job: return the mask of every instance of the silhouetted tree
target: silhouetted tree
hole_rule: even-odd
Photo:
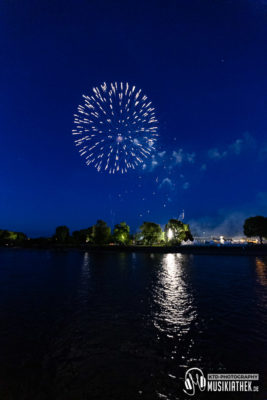
[[[165,231],[165,239],[167,243],[172,244],[179,244],[183,241],[189,241],[187,240],[193,241],[193,237],[190,231],[189,225],[175,219],[170,219],[168,223],[165,226],[164,233]]]
[[[121,244],[125,244],[129,243],[130,239],[130,227],[125,223],[127,222],[121,222],[120,224],[116,224],[113,231],[113,239],[115,242],[116,243]]]
[[[20,244],[26,240],[27,240],[27,235],[21,232],[17,232],[5,230],[0,230],[0,241],[3,242],[10,242]]]
[[[5,230],[0,230],[0,240],[8,240],[10,237],[9,231]]]
[[[75,243],[81,244],[86,242],[86,234],[83,232],[86,230],[76,230],[78,231],[73,231],[72,236],[73,239]]]
[[[58,226],[56,229],[56,234],[55,232],[54,238],[60,243],[64,243],[68,241],[69,237],[69,228],[66,226]]]
[[[163,233],[161,228],[158,224],[151,222],[144,222],[140,228],[141,232],[139,236],[141,242],[147,245],[150,245],[157,244],[161,241]]]
[[[16,238],[16,242],[20,242],[19,243],[26,241],[24,240],[27,240],[27,238],[26,234],[25,234],[21,232],[16,232],[17,237]]]
[[[92,243],[94,240],[94,235],[95,227],[93,226],[91,227],[89,227],[89,228],[76,231],[73,232],[72,236],[75,242],[79,244]]]
[[[95,226],[94,224],[94,242],[97,244],[108,244],[111,238],[111,230],[109,226],[103,221],[102,220],[98,220],[96,224]]]
[[[254,216],[256,217],[251,217],[246,219],[243,227],[244,233],[247,237],[259,237],[260,241],[261,245],[262,244],[263,238],[267,238],[267,218],[262,216]]]

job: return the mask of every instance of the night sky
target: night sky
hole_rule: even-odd
[[[57,225],[67,225],[72,229],[86,228],[101,218],[111,225],[123,221],[129,222],[134,232],[144,220],[163,224],[173,217],[178,217],[185,209],[185,221],[191,223],[194,230],[234,234],[240,231],[245,217],[258,214],[267,215],[266,167],[267,163],[267,73],[267,2],[258,0],[226,1],[219,0],[133,1],[31,1],[6,0],[1,3],[0,30],[1,51],[0,170],[0,228],[21,231],[33,236],[52,234]],[[127,82],[142,89],[152,102],[159,122],[159,137],[154,155],[141,167],[124,175],[118,174],[111,175],[87,166],[75,147],[72,134],[74,114],[84,94],[90,94],[93,88],[104,82]]]

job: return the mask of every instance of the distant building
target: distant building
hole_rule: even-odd
[[[255,244],[259,244],[259,239],[255,237],[256,238],[236,237],[226,237],[222,235],[217,235],[219,236],[194,236],[194,242],[191,244],[200,245],[226,245],[224,246],[234,245]]]

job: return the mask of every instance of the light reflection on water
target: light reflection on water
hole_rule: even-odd
[[[86,279],[88,279],[90,277],[89,262],[89,254],[90,253],[86,252],[84,254],[82,266],[82,277]]]
[[[78,288],[78,295],[83,303],[87,303],[88,299],[88,294],[90,287],[90,277],[91,279],[90,272],[90,257],[88,252],[84,252],[83,258],[81,266],[80,280],[80,284]]]
[[[267,286],[267,259],[262,259],[257,257],[256,260],[256,273],[258,278],[258,282],[263,286]]]
[[[169,383],[165,386],[158,385],[157,397],[171,399],[170,392],[177,393],[177,389],[182,386],[181,379],[184,371],[191,364],[198,365],[201,360],[199,355],[193,354],[194,338],[190,333],[191,329],[195,325],[197,317],[197,313],[192,290],[190,286],[190,276],[189,272],[191,260],[190,256],[179,254],[163,254],[160,259],[160,264],[157,270],[157,278],[154,283],[153,292],[153,323],[158,333],[157,336],[159,346],[165,349],[164,361],[161,366],[160,371],[163,380]]]
[[[196,317],[196,310],[193,303],[193,296],[189,286],[186,266],[188,269],[188,256],[180,254],[167,254],[163,256],[161,267],[158,273],[158,281],[154,288],[154,301],[156,306],[156,310],[154,317],[154,324],[160,331],[164,331],[181,334],[188,332],[192,323]]]

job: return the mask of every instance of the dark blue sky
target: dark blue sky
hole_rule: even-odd
[[[22,1],[14,0],[2,2],[0,28],[1,53],[0,170],[0,227],[23,231],[33,236],[51,234],[57,225],[66,224],[72,229],[88,227],[100,218],[111,224],[125,220],[135,229],[145,220],[151,220],[162,224],[185,209],[185,219],[201,229],[204,223],[234,232],[242,225],[242,218],[256,213],[267,214],[267,191],[265,174],[267,163],[266,111],[267,67],[267,2],[254,0],[230,1],[211,0],[141,1]],[[99,173],[93,168],[87,167],[72,143],[73,115],[84,94],[90,93],[92,88],[104,82],[127,81],[143,90],[156,107],[160,135],[156,154],[145,167],[122,176]]]

